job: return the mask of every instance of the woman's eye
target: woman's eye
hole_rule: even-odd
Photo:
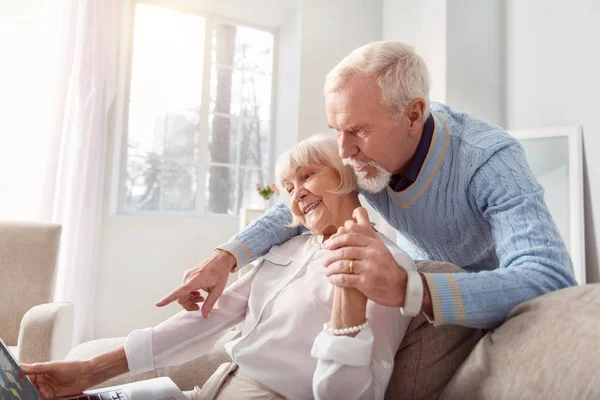
[[[311,177],[312,175],[312,173],[308,173],[304,175],[304,178],[305,180]]]

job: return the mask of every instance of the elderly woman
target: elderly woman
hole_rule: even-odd
[[[208,318],[204,319],[199,311],[183,311],[155,327],[131,332],[124,346],[89,361],[62,364],[60,372],[56,363],[44,364],[48,368],[25,366],[24,371],[33,375],[33,379],[47,397],[76,393],[126,371],[141,372],[166,365],[183,363],[210,351],[218,340],[237,324],[242,323],[241,331],[224,346],[233,362],[221,366],[203,387],[188,394],[191,399],[213,398],[222,399],[314,399],[382,399],[392,372],[394,358],[410,320],[397,307],[385,307],[370,301],[358,290],[333,286],[327,279],[323,265],[330,252],[327,248],[328,238],[351,227],[362,230],[374,238],[379,235],[400,268],[415,269],[413,261],[390,241],[374,231],[364,210],[360,205],[353,171],[338,158],[335,138],[323,135],[316,135],[298,144],[279,159],[276,169],[279,182],[289,195],[289,207],[293,215],[292,225],[303,225],[307,232],[271,249],[260,264],[227,288]],[[365,242],[362,256],[350,255],[346,262],[349,273],[359,274],[371,246],[382,245],[381,241]],[[58,373],[71,370],[71,383]],[[44,374],[54,377],[49,381],[44,379]]]

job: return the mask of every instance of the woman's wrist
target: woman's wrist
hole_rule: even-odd
[[[342,288],[336,286],[334,290],[334,298],[331,317],[328,327],[334,329],[342,329],[354,327],[363,324],[366,320],[366,310],[367,298],[358,290],[350,288]],[[355,336],[357,332],[346,334],[349,336]]]
[[[89,387],[97,385],[107,380],[125,373],[129,371],[124,345],[102,354],[86,361],[84,368],[84,375],[89,382]]]

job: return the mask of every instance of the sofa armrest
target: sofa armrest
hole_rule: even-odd
[[[73,322],[73,304],[68,302],[56,302],[34,306],[22,317],[18,340],[18,356],[19,361],[25,363],[44,362],[63,359],[72,346]]]

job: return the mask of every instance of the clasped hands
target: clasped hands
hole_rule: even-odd
[[[389,250],[372,227],[366,209],[359,207],[353,211],[353,220],[348,220],[326,243],[326,248],[332,252],[325,260],[324,265],[329,281],[337,286],[357,289],[368,298],[381,305],[393,307],[401,307],[404,302],[407,278],[407,274],[404,268],[398,268],[398,264]]]

